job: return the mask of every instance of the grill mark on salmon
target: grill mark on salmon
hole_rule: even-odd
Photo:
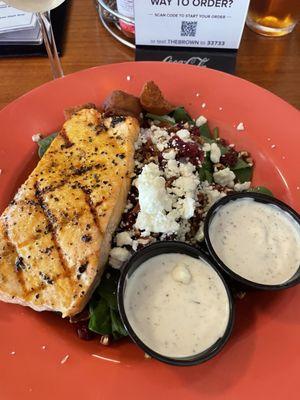
[[[44,202],[42,196],[41,197],[40,192],[37,182],[35,185],[36,191],[36,195],[38,202],[42,209],[50,227],[50,230],[55,248],[59,256],[62,268],[63,268],[65,277],[69,277],[70,275],[70,269],[66,260],[65,259],[58,241],[56,231],[55,224],[57,223],[57,219],[56,218],[51,211]]]
[[[7,230],[7,225],[3,225],[5,226],[4,235],[6,241],[7,239],[7,242],[10,248],[15,252],[17,256],[15,261],[14,270],[14,271],[17,276],[18,281],[21,287],[23,292],[26,293],[25,282],[23,274],[23,269],[19,268],[17,268],[16,263],[17,260],[20,259],[20,256],[16,247],[10,240],[9,237]]]
[[[70,178],[74,178],[79,176],[83,176],[89,172],[103,168],[105,171],[105,164],[101,164],[99,163],[94,165],[77,168],[73,167],[73,172],[68,175],[65,175],[65,178],[58,183],[56,185],[52,184],[43,188],[39,188],[39,194],[45,195],[44,194],[50,193],[60,188],[69,183],[71,183],[72,179]]]
[[[98,229],[101,235],[103,235],[103,232],[99,223],[97,212],[97,211],[92,201],[89,190],[83,187],[81,187],[82,190],[85,195],[86,202],[88,205],[91,213],[93,217],[94,222]]]

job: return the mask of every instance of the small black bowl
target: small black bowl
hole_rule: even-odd
[[[274,205],[290,215],[300,226],[300,217],[298,213],[285,203],[271,196],[259,193],[250,192],[234,193],[220,199],[210,208],[207,214],[204,225],[204,236],[207,247],[211,256],[221,271],[223,271],[234,281],[238,282],[242,287],[263,290],[269,290],[271,291],[285,289],[297,285],[300,281],[300,264],[296,273],[287,281],[281,284],[271,285],[257,283],[246,279],[232,271],[217,255],[210,240],[209,231],[210,224],[218,210],[223,206],[229,202],[247,198],[252,199],[261,203]]]
[[[203,252],[183,242],[171,241],[164,241],[150,245],[135,253],[122,269],[118,287],[118,307],[122,321],[131,339],[150,356],[168,364],[180,366],[189,366],[198,364],[208,360],[217,354],[223,347],[229,338],[234,324],[234,303],[229,289],[224,279],[212,262]],[[200,353],[189,357],[179,358],[171,358],[157,353],[146,345],[142,341],[133,330],[127,317],[124,305],[124,295],[127,281],[136,269],[145,261],[153,257],[164,253],[179,253],[188,255],[195,258],[200,258],[207,262],[216,272],[222,281],[227,293],[229,305],[229,317],[227,327],[223,336],[214,343],[211,347]]]

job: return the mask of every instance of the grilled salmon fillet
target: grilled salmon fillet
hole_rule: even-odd
[[[28,179],[21,187],[13,200],[0,218],[0,300],[28,306],[38,311],[48,310],[60,312],[63,317],[75,315],[83,309],[100,280],[110,249],[111,237],[119,222],[125,205],[134,166],[134,144],[139,132],[139,126],[136,118],[117,116],[106,118],[94,108],[86,108],[74,113],[64,124],[63,128]]]

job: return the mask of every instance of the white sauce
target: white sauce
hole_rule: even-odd
[[[278,207],[273,205],[260,203],[251,199],[240,199],[228,203],[219,209],[212,220],[209,229],[209,236],[213,247],[216,253],[226,266],[242,277],[257,283],[272,285],[281,284],[289,280],[298,270],[300,263],[300,228],[296,221],[287,213],[283,211]]]
[[[138,337],[150,348],[160,354],[168,357],[177,358],[188,357],[206,350],[224,335],[229,319],[229,303],[227,293],[222,281],[212,267],[204,261],[184,254],[170,253],[156,256],[149,259],[139,266],[127,282],[124,298],[125,311],[130,324]]]

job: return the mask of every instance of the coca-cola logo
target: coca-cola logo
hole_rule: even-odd
[[[210,58],[204,57],[191,57],[185,60],[183,59],[174,59],[173,56],[170,55],[166,57],[162,60],[165,62],[177,63],[194,65],[199,66],[204,66],[205,68],[206,64],[210,61]]]

